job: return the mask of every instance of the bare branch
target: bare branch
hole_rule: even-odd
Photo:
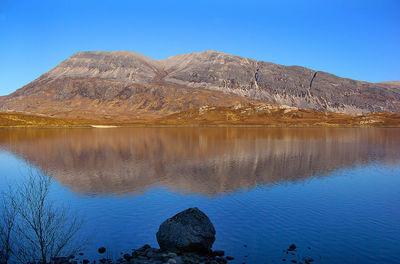
[[[26,181],[19,184],[14,188],[10,188],[10,192],[3,196],[4,205],[2,209],[2,220],[0,228],[0,241],[4,248],[2,248],[2,254],[7,253],[7,262],[11,253],[20,261],[26,262],[39,261],[45,264],[52,257],[56,257],[62,254],[68,255],[84,247],[81,243],[76,240],[78,234],[82,227],[83,222],[73,215],[67,207],[57,205],[49,196],[52,184],[52,180],[46,173],[40,172],[31,172],[28,176]],[[10,248],[12,239],[14,248]]]

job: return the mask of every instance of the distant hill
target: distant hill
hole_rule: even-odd
[[[264,102],[316,110],[354,114],[374,112],[400,112],[400,91],[394,83],[371,83],[342,78],[327,73],[296,66],[286,66],[234,56],[215,51],[210,51],[172,56],[164,60],[154,60],[138,53],[126,51],[116,52],[81,52],[75,54],[32,82],[13,93],[0,99],[0,111],[12,111],[66,118],[114,120],[115,121],[149,120],[204,106],[228,107],[239,103],[243,104]]]

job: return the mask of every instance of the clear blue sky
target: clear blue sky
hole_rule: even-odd
[[[162,59],[176,54],[202,51],[210,49],[241,56],[288,65],[298,65],[329,72],[344,77],[374,82],[400,80],[400,0],[350,1],[335,0],[327,1],[317,0],[235,1],[209,0],[197,1],[116,1],[55,0],[47,1],[0,0],[0,95],[8,94],[40,76],[77,51],[102,50],[108,51],[125,50],[135,51],[156,59]]]

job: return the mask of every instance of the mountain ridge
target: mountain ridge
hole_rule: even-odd
[[[0,98],[0,110],[24,112],[60,117],[76,118],[83,113],[87,113],[89,118],[103,118],[107,116],[114,118],[134,119],[159,117],[193,108],[199,108],[204,105],[227,106],[239,103],[263,102],[316,110],[356,114],[375,112],[400,112],[400,88],[391,82],[387,83],[372,83],[342,78],[326,72],[316,71],[299,66],[287,66],[240,57],[212,50],[207,51],[175,55],[162,60],[156,60],[136,52],[126,51],[107,52],[103,51],[77,52],[40,77],[9,95]]]

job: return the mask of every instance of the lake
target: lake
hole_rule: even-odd
[[[297,245],[299,255],[312,257],[319,263],[400,263],[400,129],[344,128],[112,128],[104,129],[0,129],[0,185],[2,190],[34,169],[46,171],[55,181],[52,197],[59,203],[67,204],[79,215],[85,219],[84,233],[92,238],[84,257],[99,257],[97,247],[105,246],[110,257],[119,257],[120,253],[147,244],[158,247],[155,235],[160,224],[167,218],[189,207],[197,207],[209,216],[217,232],[213,249],[222,249],[235,258],[231,263],[283,263],[282,259],[298,259],[283,252],[292,242]]]

